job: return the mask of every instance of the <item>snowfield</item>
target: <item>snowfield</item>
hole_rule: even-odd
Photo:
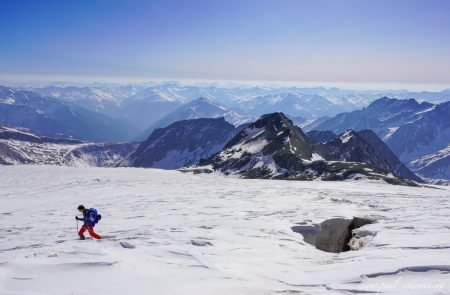
[[[414,188],[366,181],[328,182],[318,181],[244,180],[213,174],[196,175],[152,169],[116,168],[82,168],[47,166],[2,166],[0,172],[0,294],[197,294],[344,294],[363,293],[400,294],[450,294],[450,187]],[[339,253],[323,252],[304,242],[303,236],[290,230],[293,225],[317,224],[327,219],[338,217],[350,218],[354,216],[374,218],[377,222],[358,229],[367,245],[359,250]],[[97,208],[103,218],[95,228],[104,240],[77,240],[75,215],[78,204]]]

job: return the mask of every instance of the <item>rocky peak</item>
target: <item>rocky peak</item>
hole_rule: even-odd
[[[243,130],[230,141],[225,147],[225,149],[230,148],[239,144],[244,144],[248,145],[254,143],[258,143],[265,142],[264,146],[261,151],[265,154],[272,154],[280,152],[287,152],[292,153],[301,158],[310,160],[312,156],[312,150],[306,136],[301,129],[296,127],[283,113],[278,112],[264,115],[256,121]]]
[[[351,129],[349,129],[331,141],[318,145],[318,149],[321,151],[321,155],[328,160],[336,161],[357,162],[366,163],[383,170],[391,173],[396,176],[420,182],[422,181],[402,163],[389,148],[373,131],[368,129],[357,132]]]

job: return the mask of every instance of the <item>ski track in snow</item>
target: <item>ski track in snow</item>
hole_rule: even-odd
[[[450,294],[450,188],[414,188],[371,182],[307,182],[264,180],[246,180],[216,175],[195,175],[152,169],[116,168],[80,168],[45,166],[0,166],[0,294],[290,294],[348,294],[368,292],[386,294]],[[289,229],[294,225],[319,223],[330,217],[373,216],[378,222],[361,228],[369,237],[369,244],[361,250],[337,254],[322,252],[303,241],[303,237]],[[78,203],[97,208],[103,218],[95,229],[106,239],[77,241],[75,217]]]

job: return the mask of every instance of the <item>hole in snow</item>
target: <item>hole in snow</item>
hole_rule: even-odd
[[[191,239],[191,244],[197,246],[212,246],[212,243],[208,241],[192,240]]]
[[[292,230],[303,235],[304,241],[314,246],[318,249],[327,252],[338,253],[353,250],[358,250],[364,246],[364,241],[358,234],[354,234],[354,230],[368,224],[374,223],[374,221],[370,219],[358,217],[354,217],[353,219],[336,218],[325,220],[320,225],[306,226],[295,226],[291,227]]]
[[[119,243],[123,248],[130,249],[134,249],[135,247],[136,246],[127,242],[121,242]]]

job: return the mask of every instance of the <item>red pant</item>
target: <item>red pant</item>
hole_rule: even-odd
[[[83,225],[79,231],[79,235],[83,236],[84,232],[87,230],[89,232],[90,236],[96,239],[100,239],[102,237],[100,236],[94,232],[94,230],[93,226],[85,226]]]

